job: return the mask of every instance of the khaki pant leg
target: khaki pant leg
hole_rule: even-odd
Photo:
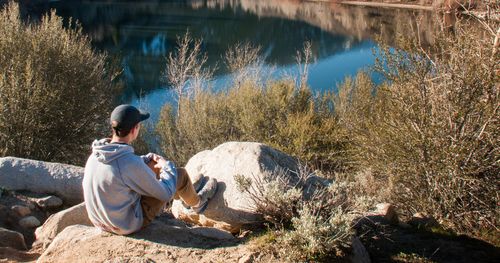
[[[147,225],[153,221],[163,210],[165,206],[166,202],[157,199],[152,197],[146,196],[141,196],[141,201],[140,201],[143,214],[143,227]]]
[[[165,206],[166,202],[164,202],[153,197],[147,196],[141,196],[141,201],[140,201],[143,214],[143,227],[147,225],[153,221],[157,215],[158,215],[162,212]],[[159,174],[160,170],[157,168],[153,168],[156,163],[155,161],[151,161],[148,163],[148,167],[156,174],[157,179],[159,179]]]
[[[200,199],[193,186],[189,176],[187,172],[184,168],[177,168],[177,172],[178,176],[177,180],[176,193],[174,197],[176,199],[181,199],[189,206],[195,206],[199,204]]]

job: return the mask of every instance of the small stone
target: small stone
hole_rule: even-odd
[[[41,198],[36,200],[37,205],[42,208],[55,208],[60,207],[63,203],[63,201],[59,198],[55,196],[47,196],[49,197]]]
[[[23,218],[19,221],[19,225],[24,228],[33,228],[37,227],[41,225],[41,223],[36,217],[32,216],[28,216]]]
[[[398,226],[402,228],[406,228],[405,229],[411,228],[411,225],[407,223],[403,222],[399,222]]]
[[[254,258],[254,255],[252,254],[248,254],[244,256],[239,259],[238,263],[252,263]]]
[[[388,221],[391,223],[396,224],[400,221],[399,220],[397,212],[395,208],[392,204],[388,203],[380,203],[376,205],[377,210],[376,213],[382,216]]]
[[[238,238],[243,238],[248,236],[253,232],[249,230],[243,230],[243,232],[242,230],[238,236]]]
[[[11,207],[11,210],[16,213],[21,217],[24,217],[30,214],[31,212],[30,208],[29,208],[25,206],[17,205],[15,205]]]
[[[418,212],[420,213],[415,213],[412,217],[407,223],[415,227],[420,227],[429,228],[436,227],[440,227],[440,225],[438,221],[434,218],[423,213]]]
[[[370,256],[368,252],[362,243],[357,236],[353,236],[352,239],[351,243],[352,249],[352,253],[350,257],[350,262],[366,263],[370,263],[371,261]]]
[[[20,250],[26,250],[27,248],[25,242],[24,237],[21,233],[3,228],[0,227],[0,247],[9,247]]]
[[[35,210],[36,208],[35,202],[34,204],[31,200],[30,202],[27,203],[27,207],[31,210]]]

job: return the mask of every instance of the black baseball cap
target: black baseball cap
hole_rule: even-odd
[[[114,129],[126,131],[132,129],[136,124],[149,118],[150,114],[146,112],[142,111],[131,105],[127,104],[123,104],[116,107],[111,114],[110,121],[111,124]]]

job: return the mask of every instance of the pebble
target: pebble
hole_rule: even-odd
[[[61,199],[55,196],[50,196],[46,197],[37,199],[36,200],[37,205],[42,208],[56,208],[62,206],[63,202]]]
[[[11,210],[16,213],[21,217],[24,217],[30,214],[31,212],[30,208],[29,208],[25,206],[19,205],[15,205],[11,207]]]
[[[29,216],[25,217],[20,220],[19,221],[19,225],[24,228],[33,228],[37,227],[41,225],[41,223],[36,217],[32,216]]]
[[[397,224],[399,221],[398,214],[395,208],[392,204],[388,203],[380,203],[376,205],[377,211],[378,214],[382,216],[387,220],[392,223]]]
[[[438,221],[434,218],[432,216],[428,216],[427,214],[418,212],[420,213],[415,213],[412,217],[407,223],[415,227],[420,227],[429,228],[436,227],[440,227],[440,225]]]
[[[31,201],[27,203],[27,207],[31,210],[35,210],[36,208],[35,202],[34,204],[33,201]]]
[[[253,256],[254,258],[253,254],[248,254],[242,257],[238,260],[238,263],[252,263],[253,261]]]

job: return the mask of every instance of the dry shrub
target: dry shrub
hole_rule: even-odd
[[[345,258],[346,254],[346,249],[350,247],[352,238],[354,234],[353,225],[358,217],[369,208],[372,208],[374,204],[374,199],[370,198],[359,192],[359,185],[345,178],[338,177],[330,185],[322,187],[318,187],[311,193],[311,197],[302,201],[296,214],[291,220],[292,224],[291,227],[280,232],[277,240],[280,254],[285,257],[293,261],[302,261],[330,262],[336,259]]]
[[[261,47],[259,46],[255,47],[248,43],[239,43],[234,46],[229,48],[226,52],[224,57],[224,61],[228,70],[233,74],[233,85],[239,86],[245,82],[246,83],[250,82],[257,83],[262,78],[263,74],[262,70],[264,62],[261,53]]]
[[[345,132],[338,125],[328,98],[315,98],[308,89],[297,90],[293,82],[270,82],[266,88],[256,86],[252,84],[245,84],[238,88],[216,92],[210,90],[198,93],[190,98],[183,98],[178,102],[182,105],[176,115],[171,106],[167,105],[163,108],[158,126],[158,132],[163,140],[164,152],[174,154],[173,159],[180,163],[184,163],[193,155],[202,150],[210,149],[226,141],[256,141],[264,143],[295,156],[317,167],[342,170],[349,166],[348,152],[349,142]]]
[[[191,92],[196,89],[196,90],[201,89],[201,83],[206,79],[211,78],[211,71],[203,69],[207,59],[207,55],[201,52],[201,45],[202,41],[199,39],[193,39],[188,31],[183,36],[177,38],[177,48],[167,56],[167,65],[165,76],[171,86],[174,90],[177,96],[177,99],[180,100],[184,97],[189,97]],[[180,107],[182,103],[177,103],[178,107]]]
[[[20,18],[18,5],[11,1],[0,13],[0,154],[51,161],[83,164],[88,153],[90,144],[97,135],[101,135],[109,112],[114,92],[117,86],[114,82],[117,71],[109,67],[106,55],[97,53],[92,49],[90,39],[84,36],[79,25],[74,30],[63,27],[63,20],[53,12],[43,17],[41,22],[34,24],[26,24]],[[70,27],[75,26],[70,21]]]
[[[351,225],[353,218],[340,208],[334,210],[326,217],[320,215],[311,208],[309,204],[300,209],[298,217],[292,219],[293,225],[293,229],[285,232],[277,239],[281,247],[280,249],[281,255],[293,261],[331,262],[332,259],[345,257],[345,248],[349,247],[353,232]]]
[[[487,231],[498,232],[499,178],[499,136],[500,131],[498,115],[500,100],[498,87],[500,55],[493,53],[491,38],[470,26],[458,26],[454,36],[443,33],[438,35],[432,51],[425,50],[414,41],[400,40],[400,50],[382,46],[381,55],[382,59],[378,64],[378,69],[388,79],[387,83],[375,88],[362,74],[353,81],[347,81],[339,97],[339,114],[357,145],[358,164],[363,168],[369,168],[376,179],[389,186],[392,200],[409,212],[423,211],[435,216],[447,225],[461,232],[476,233]]]
[[[255,178],[252,180],[243,176],[236,175],[235,180],[238,187],[241,192],[246,192],[252,200],[253,207],[255,211],[263,215],[265,220],[274,224],[274,226],[279,227],[290,224],[292,219],[296,214],[298,205],[302,199],[302,190],[301,188],[290,184],[287,173],[283,171],[275,171],[274,173],[266,175],[263,179]]]
[[[230,69],[234,69],[235,85],[227,90],[216,91],[207,89],[180,97],[177,111],[170,105],[165,105],[162,111],[157,130],[162,140],[163,152],[173,154],[172,158],[179,163],[184,163],[193,155],[202,150],[210,149],[226,141],[257,141],[267,144],[297,157],[316,167],[339,170],[346,169],[349,165],[348,151],[349,143],[346,133],[338,124],[333,107],[333,95],[316,96],[306,87],[298,88],[294,81],[287,80],[275,81],[268,81],[261,85],[254,78],[256,74],[245,72],[249,69],[253,72],[261,72],[254,67],[260,65],[261,61],[256,55],[258,51],[252,51],[248,45],[240,45],[228,51],[226,59]],[[245,56],[238,59],[237,55]],[[244,66],[245,62],[251,65]]]
[[[345,256],[345,248],[349,247],[352,236],[354,232],[352,228],[353,221],[360,210],[357,206],[361,200],[364,205],[368,204],[373,205],[373,201],[363,198],[358,190],[358,185],[338,176],[334,181],[319,177],[304,166],[299,164],[299,171],[290,171],[278,170],[267,174],[261,179],[255,178],[251,180],[241,176],[234,176],[241,192],[246,192],[251,199],[255,210],[263,215],[266,220],[273,223],[275,239],[272,243],[260,246],[270,246],[283,257],[295,261],[328,261]]]

